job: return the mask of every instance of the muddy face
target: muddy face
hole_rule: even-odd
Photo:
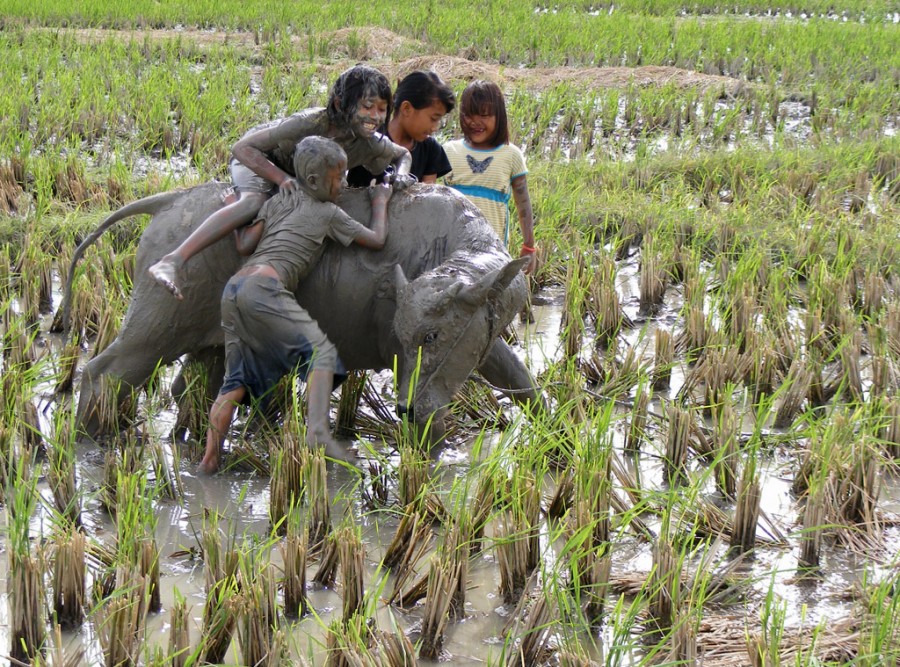
[[[358,105],[351,121],[351,128],[356,135],[362,137],[371,137],[384,123],[386,119],[388,108],[388,102],[382,98],[376,97],[365,97]]]

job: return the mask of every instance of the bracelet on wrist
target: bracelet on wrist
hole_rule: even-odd
[[[529,246],[523,243],[521,247],[521,251],[528,254],[533,254],[536,252],[536,248],[534,247]]]

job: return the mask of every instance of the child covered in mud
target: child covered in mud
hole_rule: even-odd
[[[400,81],[394,93],[392,113],[384,130],[386,135],[394,142],[410,151],[412,158],[410,173],[423,183],[436,183],[437,179],[450,172],[451,166],[443,148],[432,135],[440,128],[445,116],[454,109],[456,102],[452,89],[433,71],[418,70],[409,74]],[[373,177],[381,181],[380,174],[374,174],[361,165],[349,170],[348,183],[353,187],[367,187]]]
[[[304,138],[296,147],[293,170],[298,187],[281,191],[264,204],[255,222],[238,233],[238,247],[242,254],[252,254],[244,265],[226,284],[221,304],[226,353],[226,375],[219,394],[210,410],[206,449],[198,471],[209,475],[219,468],[220,451],[237,405],[247,398],[264,398],[285,374],[298,366],[301,373],[310,369],[307,390],[307,443],[325,447],[327,456],[347,461],[348,453],[330,437],[329,408],[338,351],[307,312],[297,302],[293,291],[321,257],[326,237],[347,245],[354,243],[373,249],[383,248],[387,235],[386,209],[393,190],[387,183],[371,187],[371,229],[353,219],[335,204],[344,186],[348,161],[345,151],[334,141],[317,136]]]
[[[303,137],[320,136],[332,139],[342,147],[346,154],[349,167],[364,166],[372,173],[379,174],[392,167],[394,185],[401,189],[416,180],[409,174],[411,163],[410,153],[377,131],[391,112],[390,83],[381,72],[365,65],[357,65],[343,72],[333,84],[326,108],[312,108],[252,129],[233,146],[230,168],[237,199],[211,215],[175,249],[149,268],[150,274],[177,298],[183,298],[177,281],[181,266],[195,255],[253,219],[266,201],[277,191],[292,193],[300,188],[292,163],[295,146]]]

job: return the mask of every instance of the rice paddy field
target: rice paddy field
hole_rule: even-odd
[[[0,0],[0,514],[0,651],[14,665],[343,665],[754,666],[895,665],[900,659],[900,252],[900,6],[888,0],[532,2],[233,2]],[[123,223],[97,243],[74,276],[73,327],[68,333],[50,332],[73,249],[112,209],[152,193],[226,177],[230,146],[252,125],[322,103],[337,72],[365,61],[395,80],[414,69],[433,68],[459,91],[473,78],[492,78],[506,93],[513,139],[527,155],[540,265],[532,280],[532,314],[509,333],[541,385],[550,409],[526,413],[476,377],[457,395],[450,441],[429,456],[392,414],[396,398],[390,375],[354,376],[334,398],[335,426],[358,440],[359,472],[328,461],[304,444],[298,380],[284,382],[281,423],[269,429],[242,413],[229,440],[225,471],[207,480],[195,476],[208,407],[205,377],[189,365],[161,369],[122,411],[130,426],[99,445],[79,441],[73,413],[81,365],[113,340],[130,298],[136,243],[146,219]],[[176,403],[168,385],[180,371],[189,391]],[[459,136],[455,112],[438,138]]]

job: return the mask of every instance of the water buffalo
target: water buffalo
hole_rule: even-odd
[[[394,195],[389,206],[389,236],[383,251],[331,245],[313,272],[301,283],[296,296],[336,345],[345,369],[392,369],[397,358],[400,411],[407,411],[418,425],[441,413],[473,369],[520,402],[540,400],[534,381],[524,364],[499,335],[521,309],[527,296],[521,260],[512,260],[481,214],[466,198],[443,186],[418,185]],[[86,248],[117,221],[140,213],[153,215],[139,242],[132,298],[116,340],[84,367],[77,415],[82,431],[97,436],[102,428],[97,417],[103,377],[120,381],[120,400],[133,388],[142,386],[159,364],[168,364],[185,355],[204,361],[221,383],[223,339],[220,323],[220,297],[226,282],[242,262],[230,237],[213,245],[188,262],[182,278],[184,300],[178,301],[148,275],[147,268],[179,243],[222,202],[224,185],[213,183],[153,196],[128,204],[107,218],[76,250],[69,276]],[[358,220],[369,220],[369,199],[364,190],[347,189],[338,203]],[[71,278],[66,287],[61,312],[64,323],[69,318]],[[441,437],[442,419],[433,419],[432,436]],[[418,363],[416,387],[410,392],[410,378]]]

